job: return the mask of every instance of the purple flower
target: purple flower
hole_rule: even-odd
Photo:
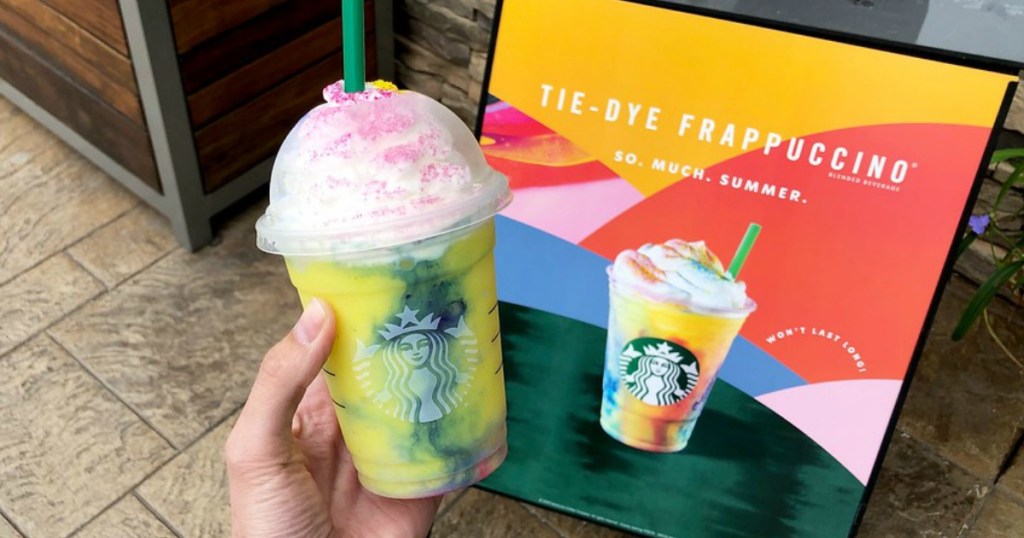
[[[970,217],[968,225],[975,234],[982,235],[986,230],[990,222],[990,217],[986,214],[981,215],[974,215]]]

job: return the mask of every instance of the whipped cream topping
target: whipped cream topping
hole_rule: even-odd
[[[257,225],[261,249],[282,254],[335,254],[385,246],[426,238],[491,217],[510,200],[506,178],[489,167],[473,135],[453,113],[431,98],[412,92],[400,92],[389,84],[373,84],[364,92],[344,93],[340,81],[324,89],[325,103],[314,108],[296,125],[283,144],[273,167],[269,208]]]
[[[718,311],[750,311],[755,305],[746,294],[746,285],[742,282],[734,281],[724,268],[721,262],[707,247],[703,241],[688,242],[677,239],[672,239],[660,244],[647,244],[636,250],[625,250],[616,257],[611,273],[614,281],[638,289],[649,297],[681,302],[699,309]]]

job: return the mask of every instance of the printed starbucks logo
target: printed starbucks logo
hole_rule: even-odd
[[[417,311],[406,306],[401,314],[397,314],[398,324],[386,323],[378,333],[382,339],[370,346],[357,339],[357,350],[353,362],[356,379],[362,388],[375,404],[392,416],[409,422],[426,423],[437,420],[450,413],[462,403],[478,358],[478,344],[475,336],[465,323],[464,317],[460,316],[455,327],[439,329],[441,319],[430,313],[419,319]],[[453,348],[458,350],[456,356],[461,356],[466,364],[466,371],[462,371],[453,360]]]
[[[674,404],[687,397],[695,387],[700,377],[700,367],[696,357],[693,353],[678,344],[655,338],[638,338],[627,343],[619,357],[620,376],[630,393],[643,402],[654,406],[666,406]]]

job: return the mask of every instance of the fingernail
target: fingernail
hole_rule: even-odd
[[[305,345],[309,345],[320,331],[326,314],[324,307],[320,300],[314,299],[309,304],[304,311],[293,330],[297,341]]]

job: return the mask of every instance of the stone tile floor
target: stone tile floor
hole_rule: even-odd
[[[225,536],[229,534],[226,484],[220,452],[263,352],[290,327],[299,310],[280,260],[257,252],[252,226],[265,201],[257,201],[226,219],[216,244],[190,255],[175,244],[163,219],[7,102],[0,100],[0,537]],[[970,284],[957,278],[949,286],[859,535],[863,537],[1024,537],[1024,460],[1018,453],[1024,433],[1024,372],[1005,358],[987,333],[974,330],[966,343],[954,344],[946,338],[971,292]],[[434,536],[611,537],[622,533],[473,489],[447,498],[438,516]],[[1024,353],[1024,316],[1003,304],[995,313],[1001,336],[1019,355]]]

